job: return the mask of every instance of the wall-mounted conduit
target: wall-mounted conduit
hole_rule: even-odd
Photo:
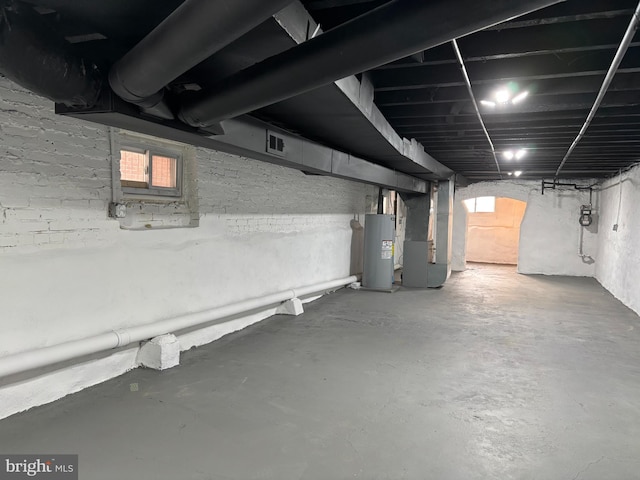
[[[554,190],[563,188],[568,187],[581,191],[588,190],[590,191],[590,202],[591,200],[591,194],[593,189],[598,186],[598,183],[595,183],[587,185],[580,185],[576,183],[562,182],[555,179],[551,181],[543,180],[542,181],[542,188],[541,192],[543,196],[546,189],[547,190]]]
[[[607,73],[594,103],[585,121],[578,134],[570,146],[567,152],[561,162],[555,174],[557,179],[561,171],[571,154],[585,134],[606,94],[611,83],[626,52],[634,37],[640,21],[640,3],[638,3],[625,33]]]
[[[594,258],[590,255],[584,253],[584,229],[591,226],[592,220],[593,191],[597,189],[599,183],[594,183],[586,185],[581,185],[577,183],[565,182],[561,182],[556,179],[550,181],[542,180],[542,196],[545,190],[570,189],[583,192],[588,190],[589,194],[589,201],[588,205],[582,205],[580,211],[579,223],[580,227],[578,241],[578,254],[584,263],[591,264],[595,262]]]
[[[465,81],[465,83],[478,119],[484,133],[490,146],[493,158],[500,178],[502,179],[502,175],[495,148],[488,131],[486,127],[479,108],[472,88],[471,82],[466,69],[461,52],[455,39],[452,40],[452,44],[458,64]]]

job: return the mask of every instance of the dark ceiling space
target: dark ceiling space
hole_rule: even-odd
[[[361,73],[372,83],[375,104],[399,136],[419,141],[431,157],[472,181],[505,178],[517,171],[524,178],[553,178],[564,157],[586,119],[637,5],[633,0],[567,0],[457,39],[482,117],[493,142],[502,175],[498,171],[491,148],[482,129],[450,41]],[[179,6],[182,0],[95,0],[87,3],[73,0],[27,0],[60,37],[64,37],[75,54],[95,64],[105,78],[110,68]],[[636,34],[590,127],[566,162],[559,178],[605,177],[636,162],[640,156],[640,40]],[[324,144],[400,170],[390,144],[367,124],[368,120],[332,84],[253,110],[249,115]],[[164,94],[170,108],[208,89],[214,89],[233,74],[297,46],[276,19],[268,18],[168,84]],[[300,2],[320,28],[315,34],[320,35],[390,2],[383,0],[304,0]],[[506,159],[505,152],[526,151],[521,158]],[[496,101],[496,91],[508,92],[504,105]],[[308,40],[316,29],[309,21],[304,34]],[[410,5],[412,0],[399,0],[394,3]],[[526,91],[526,98],[516,96]]]
[[[519,91],[528,90],[529,96],[519,104],[500,107],[480,106],[482,115],[495,146],[502,169],[506,172],[518,170],[526,177],[552,176],[578,133],[592,106],[636,5],[633,1],[568,1],[463,38],[458,41],[477,100],[490,99],[493,91],[505,85]],[[451,168],[471,178],[495,178],[496,169],[490,148],[478,121],[450,44],[446,44],[425,52],[421,58],[407,58],[379,68],[373,72],[377,104],[399,134],[419,140],[430,154]],[[640,45],[636,35],[592,124],[564,167],[563,176],[584,177],[605,175],[636,161],[640,155]],[[506,160],[500,153],[506,149],[527,149],[527,155],[518,162]]]

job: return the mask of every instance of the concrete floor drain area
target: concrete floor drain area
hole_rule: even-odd
[[[452,277],[442,290],[401,290],[393,295],[345,289],[308,305],[302,317],[275,317],[214,343],[186,353],[180,367],[164,372],[138,370],[55,403],[0,421],[0,453],[79,453],[81,479],[454,479],[631,479],[640,477],[640,319],[591,279],[517,275],[513,267],[476,266]]]

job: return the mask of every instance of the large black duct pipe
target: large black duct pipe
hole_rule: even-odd
[[[210,90],[201,93],[184,104],[179,116],[185,122],[196,127],[205,127],[227,118],[231,118],[300,94],[340,79],[416,53],[518,16],[564,0],[493,0],[489,1],[467,0],[395,0],[323,34],[229,77]]]
[[[101,88],[101,78],[96,66],[74,55],[71,49],[71,45],[55,32],[41,15],[37,13],[30,7],[18,2],[0,3],[0,73],[22,86],[37,94],[67,106],[90,107],[96,104]]]
[[[109,74],[109,82],[115,93],[125,100],[145,108],[157,108],[162,105],[163,88],[176,78],[258,25],[289,4],[291,0],[187,0],[113,66]]]

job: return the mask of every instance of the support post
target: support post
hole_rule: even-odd
[[[450,276],[451,272],[452,241],[453,217],[453,197],[454,183],[449,180],[445,181],[440,181],[438,185],[436,219],[436,235],[435,239],[436,251],[434,264],[429,265],[428,280],[428,287],[432,288],[441,287]]]
[[[428,285],[427,275],[428,263],[428,233],[430,209],[430,194],[421,194],[399,193],[407,209],[407,214],[405,222],[405,238],[403,252],[404,257],[403,278],[403,286],[422,288],[426,288]],[[430,191],[429,187],[426,191]]]

